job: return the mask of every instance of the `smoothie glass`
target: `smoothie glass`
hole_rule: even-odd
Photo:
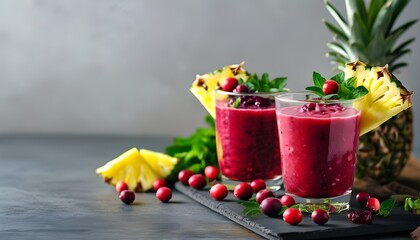
[[[276,110],[280,148],[283,172],[282,171],[283,182],[286,194],[293,196],[301,208],[311,211],[321,207],[331,212],[339,212],[348,209],[352,185],[354,180],[355,166],[358,145],[360,112],[352,107],[353,103],[358,100],[321,100],[318,96],[308,92],[284,93],[276,96]]]
[[[280,189],[281,179],[281,165],[276,117],[275,101],[274,98],[277,93],[238,93],[216,90],[216,135],[217,155],[223,183],[231,187],[241,182],[250,182],[256,179],[262,179],[266,181],[267,188],[275,190]]]

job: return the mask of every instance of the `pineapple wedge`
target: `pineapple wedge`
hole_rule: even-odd
[[[249,74],[243,68],[244,61],[239,64],[231,65],[214,71],[214,72],[201,75],[197,75],[196,78],[191,87],[190,90],[194,95],[201,103],[213,118],[215,118],[215,96],[214,92],[220,85],[223,80],[230,77],[234,77],[238,79],[242,78],[245,82],[249,77]]]
[[[138,192],[144,192],[150,190],[153,186],[154,180],[162,178],[166,178],[171,172],[178,160],[162,153],[154,152],[149,150],[141,149],[140,151],[136,148],[132,148],[119,156],[113,160],[110,161],[103,166],[96,169],[96,173],[102,176],[105,182],[114,186],[120,181],[125,181],[129,189]]]
[[[352,77],[356,77],[355,86],[365,86],[370,92],[360,100],[354,103],[354,108],[358,109],[361,113],[360,128],[360,136],[372,130],[397,114],[411,107],[412,105],[411,98],[412,92],[408,91],[396,77],[390,73],[387,65],[383,67],[372,67],[358,60],[355,61],[346,65],[344,72],[345,74],[345,79]]]

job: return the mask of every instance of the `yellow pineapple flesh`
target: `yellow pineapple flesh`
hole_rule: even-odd
[[[412,93],[407,90],[396,77],[389,72],[387,65],[383,67],[371,67],[360,61],[356,60],[357,61],[347,64],[344,71],[345,73],[345,79],[352,77],[356,77],[355,86],[365,86],[370,92],[362,98],[362,100],[355,102],[354,107],[360,111],[361,111],[360,130],[360,136],[376,128],[389,119],[412,106],[411,97]]]
[[[245,70],[243,67],[244,62],[239,63],[241,64],[236,64],[227,66],[217,70],[213,72],[202,75],[197,75],[196,78],[191,87],[190,90],[194,95],[201,103],[213,118],[215,118],[215,95],[214,91],[220,86],[221,82],[227,78],[232,77],[239,79],[241,78],[245,81],[249,78],[249,74]]]
[[[177,159],[161,153],[143,149],[139,150],[136,148],[132,148],[119,156],[113,160],[110,161],[103,166],[96,169],[96,173],[103,177],[105,182],[114,186],[120,181],[124,181],[130,190],[138,192],[144,192],[150,190],[153,186],[154,181],[158,179],[167,177],[178,161]]]

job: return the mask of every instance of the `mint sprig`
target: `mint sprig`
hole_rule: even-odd
[[[380,205],[379,212],[376,214],[379,216],[387,217],[391,212],[392,208],[393,209],[395,204],[395,200],[391,199],[387,199],[383,201],[382,201]]]
[[[305,89],[310,91],[319,96],[324,100],[335,99],[340,99],[347,100],[360,98],[368,93],[368,90],[364,86],[360,86],[354,87],[354,84],[356,80],[356,77],[352,77],[345,80],[345,76],[344,72],[341,72],[329,79],[336,81],[339,85],[339,89],[338,93],[326,95],[322,89],[324,84],[326,80],[321,74],[317,72],[313,72],[313,80],[314,86],[310,86]]]
[[[247,81],[240,79],[238,81],[239,84],[243,84],[247,87],[250,92],[286,92],[285,87],[287,84],[287,77],[278,77],[270,80],[268,73],[263,73],[260,78],[256,73],[250,75]]]

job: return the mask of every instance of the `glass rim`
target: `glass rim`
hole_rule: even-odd
[[[219,89],[215,89],[215,92],[219,94],[222,94],[232,96],[256,96],[260,95],[265,96],[272,96],[274,97],[280,94],[284,93],[288,93],[289,89],[285,89],[287,88],[283,89],[286,91],[282,92],[238,92],[230,92]]]
[[[328,99],[326,100],[320,99],[319,96],[314,93],[310,91],[296,91],[292,92],[286,92],[278,93],[275,97],[276,100],[279,101],[293,103],[314,103],[331,104],[344,103],[350,104],[359,101],[363,99],[363,97],[361,97],[354,99]],[[284,98],[287,96],[296,96],[299,95],[309,95],[313,96],[318,97],[318,99],[298,99]]]

